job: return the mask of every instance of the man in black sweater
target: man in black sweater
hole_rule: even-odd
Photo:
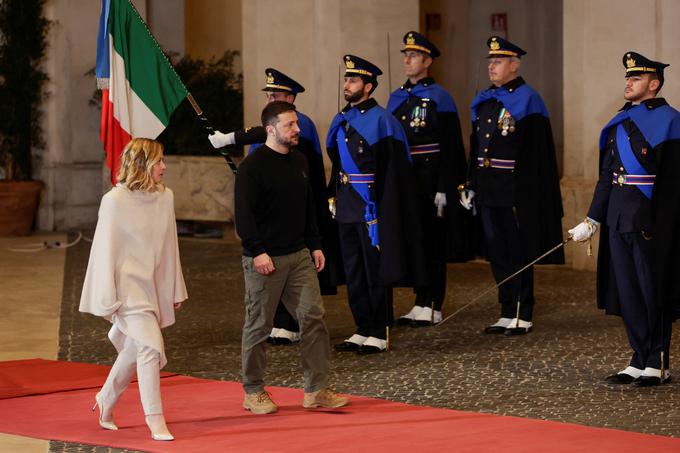
[[[309,168],[309,179],[315,199],[315,214],[319,231],[322,236],[324,248],[328,254],[328,248],[338,241],[331,241],[335,236],[331,230],[332,220],[328,208],[325,172],[321,148],[316,127],[311,118],[296,110],[300,134],[295,149],[299,151],[306,157]],[[305,92],[305,87],[284,73],[273,68],[268,68],[264,71],[266,75],[265,86],[261,89],[266,95],[267,102],[284,101],[294,104],[298,94]],[[225,134],[218,131],[208,137],[214,147],[219,148],[229,145],[250,145],[248,155],[265,143],[267,134],[263,126],[250,127]],[[300,339],[300,329],[292,314],[289,313],[281,302],[277,307],[273,327],[268,340],[271,344],[280,345],[298,343]],[[319,280],[322,294],[337,294],[336,284],[338,279],[338,273],[332,262],[326,264],[324,270],[317,275]]]
[[[279,300],[283,302],[289,312],[294,313],[302,332],[302,365],[305,377],[303,406],[307,408],[320,407],[336,408],[346,405],[349,399],[339,396],[328,387],[329,359],[330,354],[329,335],[323,318],[325,313],[316,274],[324,268],[325,262],[314,214],[314,201],[308,177],[308,164],[303,154],[291,148],[298,144],[300,130],[294,105],[277,100],[267,105],[262,113],[262,124],[268,133],[266,143],[246,158],[240,166],[235,185],[236,229],[242,240],[246,314],[242,339],[242,361],[243,383],[246,394],[243,406],[254,413],[273,413],[278,409],[264,389],[263,377],[266,364],[266,340],[272,328],[274,314]]]

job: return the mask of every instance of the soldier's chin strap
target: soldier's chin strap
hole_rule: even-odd
[[[479,301],[483,296],[496,289],[508,281],[514,278],[541,260],[557,250],[565,246],[568,242],[573,240],[571,235],[546,252],[523,267],[504,279],[500,282],[494,285],[489,287],[483,291],[474,298],[471,301],[448,316],[434,327],[438,327],[448,320],[452,318],[465,309]]]
[[[204,114],[202,110],[195,100],[191,93],[187,94],[187,98],[198,117],[204,127],[210,136],[215,132],[215,131],[211,124]],[[234,174],[238,173],[237,172],[237,167],[235,163],[227,151],[223,151],[217,150],[224,158],[226,162]]]

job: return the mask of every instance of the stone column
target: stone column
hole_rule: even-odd
[[[669,0],[621,0],[614,3],[607,0],[572,0],[564,2],[564,96],[564,117],[565,147],[562,189],[565,211],[564,225],[568,228],[580,222],[587,213],[598,174],[598,141],[600,130],[623,104],[624,70],[620,59],[627,50],[635,50],[650,58],[671,64],[666,73],[666,82],[661,94],[676,108],[680,103],[680,64],[676,43],[680,42],[680,28],[671,18],[680,17],[680,3]],[[584,246],[569,244],[566,249],[568,264],[580,269],[595,269],[597,256],[586,257]],[[597,251],[598,234],[593,246]]]
[[[185,35],[186,51],[190,56],[205,59],[221,56],[227,50],[242,50],[242,0],[192,0],[185,3]],[[235,60],[235,72],[242,72],[241,58]]]
[[[147,0],[147,23],[162,48],[167,52],[172,52],[177,53],[181,56],[185,51],[185,0]]]
[[[96,89],[94,76],[85,74],[95,67],[96,45],[100,2],[88,0],[54,0],[46,3],[45,14],[52,22],[48,38],[48,47],[45,67],[50,79],[47,88],[50,94],[43,103],[43,129],[46,146],[44,150],[37,150],[37,158],[34,164],[35,178],[44,181],[46,185],[38,216],[38,228],[44,230],[62,230],[93,224],[96,220],[100,197],[101,177],[101,163],[104,158],[103,146],[99,140],[100,113],[98,109],[87,104]]]

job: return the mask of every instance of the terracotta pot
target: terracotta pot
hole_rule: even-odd
[[[41,191],[44,185],[41,181],[6,181],[0,180],[0,235],[26,235],[30,234],[35,216],[36,215]]]

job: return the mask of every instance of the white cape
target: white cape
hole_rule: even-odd
[[[188,299],[180,263],[174,209],[174,199],[172,191],[168,188],[161,192],[130,191],[123,184],[119,184],[102,197],[97,224],[80,301],[80,311],[103,317],[113,324],[108,336],[118,351],[122,349],[126,336],[158,351],[161,355],[161,368],[167,363],[160,329],[173,324],[175,320],[173,304]]]

